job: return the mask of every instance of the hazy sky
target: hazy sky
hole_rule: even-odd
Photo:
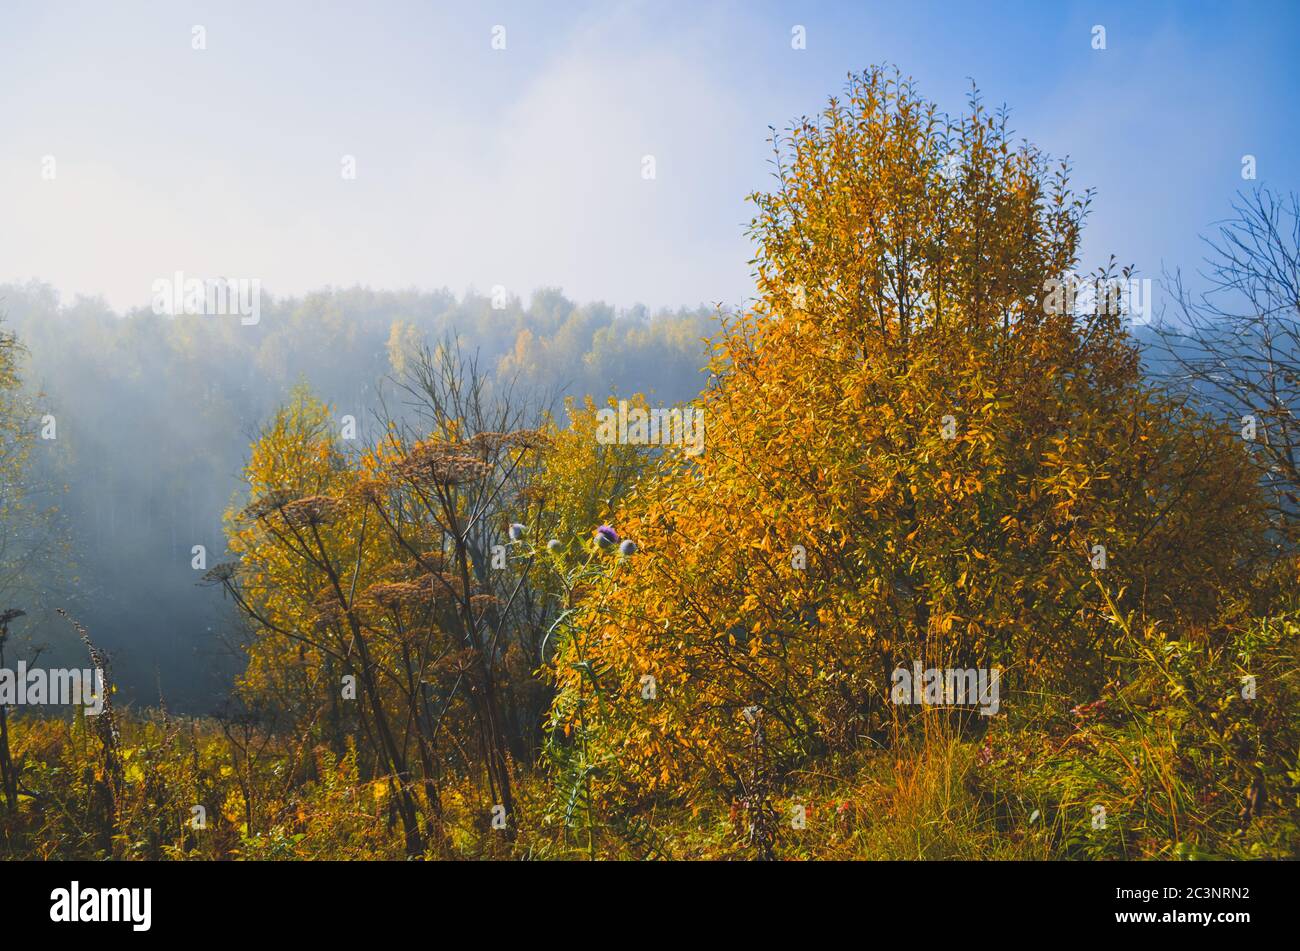
[[[267,292],[287,295],[326,285],[506,288],[524,296],[541,284],[619,305],[740,304],[750,293],[746,193],[768,182],[766,128],[819,109],[852,70],[888,60],[916,78],[921,92],[955,113],[974,77],[990,104],[1008,103],[1017,133],[1076,163],[1075,183],[1099,189],[1085,250],[1091,265],[1112,252],[1154,278],[1162,266],[1197,262],[1197,233],[1225,214],[1234,191],[1257,184],[1299,189],[1300,4],[988,3],[445,3],[351,2],[73,3],[0,1],[0,282],[40,278],[64,294],[102,294],[118,309],[149,305],[152,281],[180,270],[191,276],[259,278]],[[1257,156],[1258,183],[1240,177],[1244,154]],[[806,27],[807,49],[790,48],[794,25]],[[1093,25],[1106,27],[1106,50],[1092,49]],[[341,176],[343,156],[355,156],[356,179]],[[496,25],[505,26],[506,50],[491,48]],[[656,178],[642,178],[644,155],[654,155]],[[193,49],[194,26],[203,26],[207,49]],[[43,179],[44,157],[54,157],[55,178]]]

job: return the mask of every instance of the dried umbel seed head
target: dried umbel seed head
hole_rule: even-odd
[[[433,593],[430,586],[416,581],[400,581],[373,584],[366,591],[366,597],[382,608],[395,611],[405,607],[418,606],[430,603],[433,599]]]
[[[375,504],[382,503],[387,496],[391,486],[384,480],[376,478],[363,478],[356,483],[350,491],[354,498],[363,502]]]
[[[238,566],[237,562],[224,562],[214,566],[206,572],[202,580],[214,583],[224,583],[230,580],[235,576]],[[0,623],[4,623],[1,619]]]
[[[486,431],[478,433],[467,441],[465,445],[486,454],[491,454],[510,449],[528,450],[546,448],[550,443],[549,437],[540,430],[517,430],[507,433]]]
[[[444,601],[451,597],[451,593],[440,577],[426,573],[417,576],[413,582],[421,587],[428,595],[432,601]]]
[[[342,506],[339,500],[329,496],[317,495],[294,500],[285,504],[281,509],[282,514],[287,523],[296,528],[303,528],[328,524],[336,520],[342,514]]]
[[[540,450],[548,448],[551,444],[551,438],[542,430],[517,430],[509,434],[511,445],[516,448],[527,450]]]
[[[313,614],[312,621],[314,629],[319,630],[326,628],[340,621],[344,615],[343,605],[337,598],[332,595],[319,599],[313,606]]]
[[[460,577],[450,572],[443,571],[436,574],[431,574],[427,576],[429,586],[435,597],[441,598],[450,597],[460,598],[465,590]]]
[[[474,677],[478,669],[478,662],[476,653],[470,649],[450,652],[440,660],[434,662],[434,671],[443,677],[452,678],[463,676]]]
[[[485,453],[494,453],[511,446],[511,434],[499,432],[486,431],[475,434],[466,444]]]
[[[428,550],[420,554],[419,559],[419,563],[422,569],[429,570],[445,570],[448,564],[448,558],[445,552],[440,550]]]
[[[295,493],[285,489],[276,489],[268,492],[253,501],[241,511],[241,518],[255,520],[264,518],[282,508],[297,497]]]
[[[471,597],[470,602],[472,611],[476,613],[481,613],[492,607],[496,606],[500,602],[495,596],[488,594],[476,594]]]
[[[395,560],[389,564],[381,565],[374,570],[375,583],[395,581],[407,581],[419,575],[423,569],[415,559],[405,559],[403,560]]]
[[[395,464],[394,468],[399,475],[410,482],[446,486],[457,485],[481,480],[492,472],[492,465],[458,447],[444,443],[420,443],[413,447],[407,456]]]

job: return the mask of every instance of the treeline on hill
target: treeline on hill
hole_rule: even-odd
[[[0,312],[26,351],[23,372],[36,404],[20,414],[29,431],[50,415],[56,438],[29,440],[29,484],[39,486],[46,533],[62,542],[58,559],[26,574],[40,583],[5,587],[2,605],[19,604],[29,615],[12,633],[53,665],[82,659],[81,645],[51,609],[65,606],[85,623],[105,649],[116,656],[121,699],[198,715],[214,710],[243,664],[239,650],[231,651],[232,615],[217,593],[196,586],[193,547],[202,544],[207,568],[225,559],[222,515],[244,486],[239,471],[251,437],[303,380],[332,407],[337,428],[344,414],[355,418],[358,440],[371,439],[385,384],[417,342],[454,336],[487,372],[514,382],[535,407],[554,405],[565,395],[608,392],[613,384],[675,402],[698,393],[707,356],[702,339],[712,334],[716,319],[710,309],[649,314],[642,307],[621,312],[602,304],[577,305],[555,290],[538,291],[527,302],[468,294],[332,290],[293,300],[263,297],[260,323],[245,326],[237,318],[158,316],[144,309],[120,317],[98,301],[81,299],[63,306],[47,285],[0,286]]]
[[[753,198],[757,303],[714,335],[709,384],[692,403],[707,421],[707,450],[610,442],[597,401],[571,400],[553,416],[453,343],[408,343],[396,369],[395,399],[359,444],[339,440],[334,408],[302,386],[258,433],[225,525],[230,557],[206,577],[244,619],[246,663],[228,709],[198,721],[163,711],[10,722],[12,791],[1,826],[8,855],[139,858],[490,857],[1184,858],[1294,856],[1300,848],[1300,698],[1293,482],[1272,457],[1294,435],[1286,413],[1263,413],[1246,437],[1250,398],[1216,406],[1145,377],[1122,313],[1102,298],[1084,312],[1057,307],[1044,289],[1075,268],[1090,196],[1070,191],[1067,168],[1010,139],[1005,120],[973,99],[963,116],[947,118],[896,74],[870,69],[822,112],[775,138],[777,187]],[[894,672],[918,668],[1000,671],[996,711],[968,702],[903,703]],[[1298,318],[1294,289],[1282,323]]]

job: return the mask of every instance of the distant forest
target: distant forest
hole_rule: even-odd
[[[400,415],[402,401],[387,383],[417,347],[453,340],[491,379],[510,382],[532,411],[560,410],[564,396],[644,393],[652,403],[674,403],[697,397],[705,382],[706,338],[716,333],[717,311],[708,307],[651,313],[641,306],[620,310],[602,303],[577,304],[555,289],[538,290],[527,302],[511,297],[495,309],[491,297],[470,293],[328,289],[299,298],[263,298],[260,323],[244,326],[237,317],[161,317],[144,308],[121,316],[98,299],[62,300],[52,286],[0,284],[0,314],[24,351],[21,369],[33,427],[52,415],[54,438],[35,439],[30,460],[31,508],[40,509],[41,557],[14,556],[17,563],[4,577],[6,605],[21,607],[29,616],[10,632],[19,656],[39,650],[44,665],[83,665],[85,652],[71,628],[52,613],[61,606],[80,619],[112,657],[120,702],[202,715],[220,704],[245,661],[236,649],[241,624],[219,588],[201,586],[192,548],[203,545],[208,568],[228,558],[221,516],[241,495],[240,470],[253,439],[298,385],[331,406],[336,421],[354,416],[359,443],[367,441],[381,400]]]

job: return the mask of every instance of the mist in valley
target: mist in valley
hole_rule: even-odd
[[[400,377],[404,362],[417,347],[456,343],[492,381],[509,382],[531,413],[563,411],[563,397],[645,394],[656,405],[693,399],[704,385],[705,337],[712,334],[717,313],[709,307],[658,312],[575,302],[556,289],[536,291],[526,300],[437,291],[326,290],[294,299],[261,295],[261,318],[253,325],[232,316],[168,316],[141,309],[120,315],[99,299],[63,300],[51,285],[0,285],[0,312],[20,346],[26,421],[35,430],[29,462],[31,525],[8,534],[39,534],[39,544],[15,545],[15,568],[6,584],[7,605],[27,612],[11,625],[8,662],[39,657],[43,666],[88,667],[84,646],[56,608],[79,620],[111,658],[118,702],[198,714],[219,710],[244,662],[239,649],[245,626],[219,587],[202,583],[206,570],[226,560],[223,516],[248,502],[242,471],[259,430],[299,386],[328,403],[341,430],[345,415],[354,418],[357,447],[374,441],[380,415],[401,416]]]

